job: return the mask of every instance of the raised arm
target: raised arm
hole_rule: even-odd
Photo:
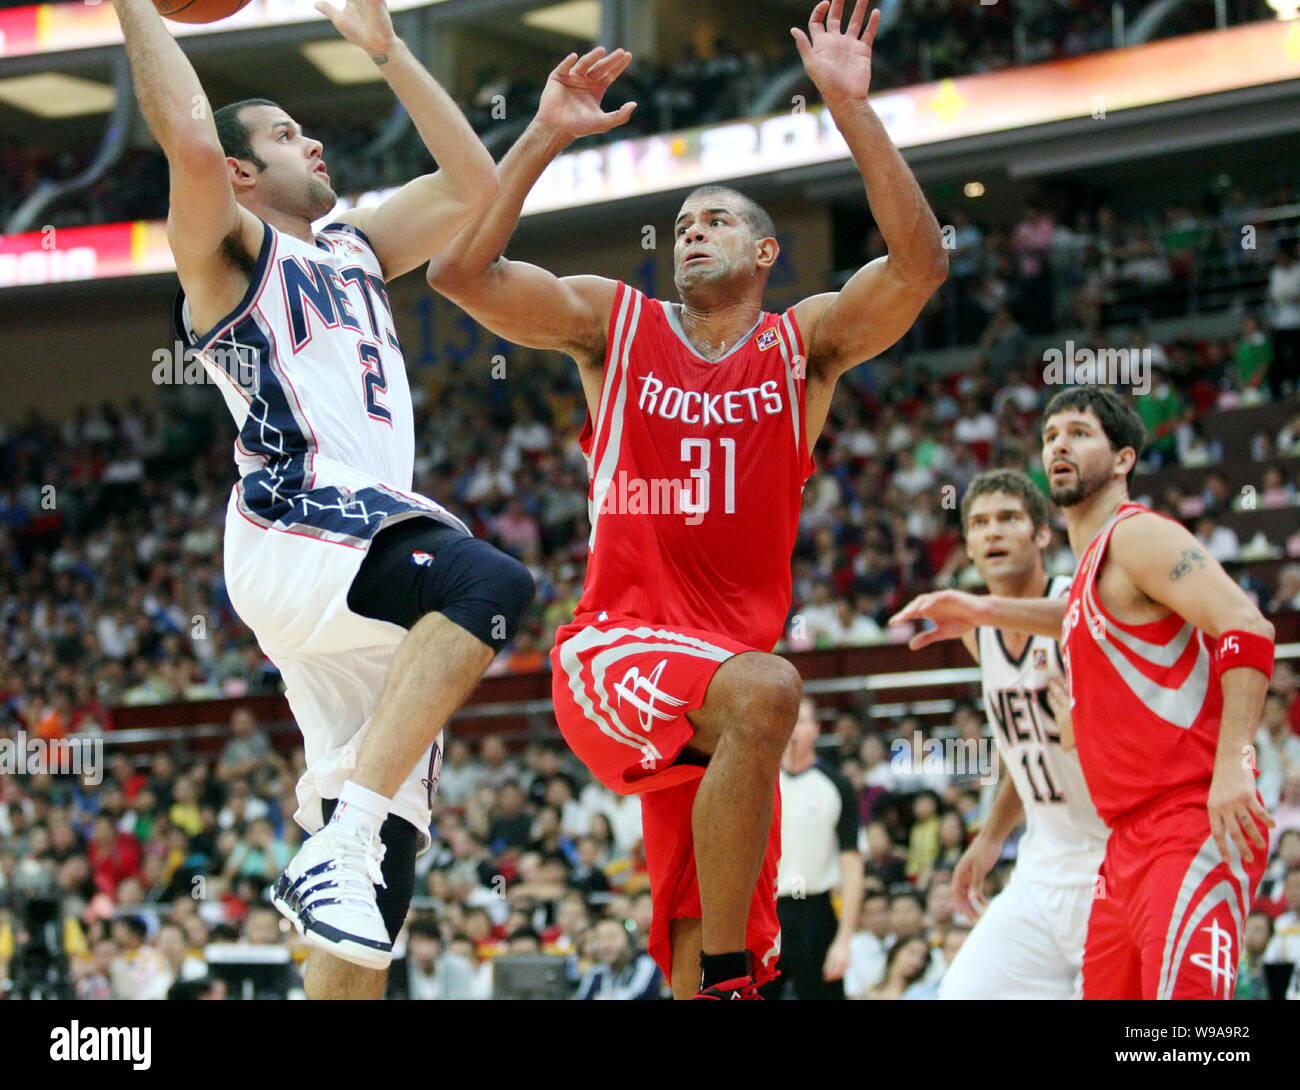
[[[1046,636],[1059,640],[1066,610],[1066,598],[1025,598],[976,595],[961,591],[946,590],[920,595],[889,619],[889,625],[895,625],[925,619],[933,622],[935,627],[917,634],[909,642],[909,647],[915,650],[941,640],[963,638],[977,627],[987,626]]]
[[[1142,595],[1174,611],[1215,640],[1235,631],[1272,643],[1275,633],[1274,627],[1191,533],[1178,523],[1153,514],[1141,514],[1120,522],[1114,532],[1109,555]],[[1224,858],[1228,858],[1227,839],[1233,840],[1247,861],[1252,859],[1251,843],[1267,852],[1267,844],[1256,823],[1275,825],[1257,797],[1254,774],[1253,745],[1268,688],[1269,674],[1257,667],[1242,665],[1221,670],[1223,701],[1215,766],[1208,805],[1212,832]]]
[[[869,206],[889,252],[860,269],[839,292],[814,296],[799,303],[794,312],[805,338],[809,384],[832,385],[841,373],[889,348],[907,331],[930,296],[946,278],[948,263],[939,225],[914,177],[868,101],[872,46],[881,15],[877,9],[863,27],[867,0],[856,0],[851,19],[843,27],[844,0],[821,0],[811,14],[808,33],[792,30],[806,69],[846,141],[864,181]]]
[[[227,163],[207,101],[194,69],[166,27],[151,0],[113,0],[122,29],[136,93],[144,117],[169,162],[170,202],[167,231],[181,283],[188,295],[212,296],[217,316],[237,303],[249,280],[245,268],[261,244],[264,225],[236,203]]]
[[[405,109],[439,168],[433,173],[413,180],[375,208],[350,210],[337,218],[361,229],[370,240],[389,280],[422,264],[442,248],[491,201],[498,184],[493,160],[451,97],[424,68],[394,30],[385,0],[348,0],[342,9],[321,1],[315,8],[329,18],[342,36],[367,52]]]
[[[497,335],[527,347],[561,350],[575,357],[581,366],[599,368],[603,362],[608,321],[616,288],[615,282],[595,276],[558,277],[537,266],[505,259],[501,254],[517,224],[526,197],[544,170],[572,141],[584,135],[607,131],[627,120],[636,104],[628,103],[618,111],[605,113],[599,104],[604,93],[632,59],[626,51],[617,50],[607,56],[600,46],[581,57],[571,53],[549,76],[536,117],[498,166],[500,188],[485,213],[430,262],[428,283]]]

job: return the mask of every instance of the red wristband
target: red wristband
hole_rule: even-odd
[[[1254,633],[1238,630],[1224,632],[1219,639],[1217,648],[1218,668],[1220,674],[1229,669],[1248,667],[1258,670],[1271,680],[1274,660],[1274,641]]]

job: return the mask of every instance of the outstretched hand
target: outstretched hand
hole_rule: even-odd
[[[364,50],[378,63],[383,63],[391,52],[397,38],[385,0],[346,0],[344,7],[340,8],[322,0],[315,4],[315,9],[330,20],[341,35],[348,41]]]
[[[959,638],[979,625],[978,612],[979,599],[974,595],[958,591],[947,590],[920,595],[889,619],[890,626],[923,619],[932,621],[936,627],[920,632],[909,641],[908,647],[914,651],[940,640]]]
[[[872,47],[881,19],[880,9],[876,9],[866,18],[867,0],[856,0],[847,26],[842,25],[845,0],[821,0],[810,15],[807,35],[797,27],[791,31],[806,71],[828,104],[839,102],[850,104],[866,102],[870,83]]]
[[[604,112],[601,107],[601,99],[610,86],[627,67],[633,56],[621,47],[606,55],[604,47],[598,46],[582,56],[572,52],[551,72],[542,94],[536,118],[537,122],[571,139],[608,131],[627,122],[636,106],[636,102],[628,102],[614,112]]]

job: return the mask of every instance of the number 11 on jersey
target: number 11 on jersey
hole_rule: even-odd
[[[683,438],[681,444],[681,460],[690,467],[690,479],[696,483],[694,489],[683,488],[681,496],[681,506],[683,513],[690,515],[701,515],[707,512],[710,506],[710,486],[711,440],[702,438]],[[736,443],[735,438],[723,437],[718,440],[724,454],[724,514],[735,514],[735,477]],[[694,465],[698,453],[699,465]]]

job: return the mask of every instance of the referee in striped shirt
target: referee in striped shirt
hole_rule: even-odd
[[[820,733],[812,699],[802,699],[799,716],[782,759],[780,775],[782,851],[777,880],[778,912],[781,928],[780,976],[763,990],[764,998],[844,999],[843,979],[863,894],[863,860],[858,848],[858,802],[853,788],[843,776],[818,764],[815,746]],[[831,892],[839,890],[842,915],[837,920]]]

